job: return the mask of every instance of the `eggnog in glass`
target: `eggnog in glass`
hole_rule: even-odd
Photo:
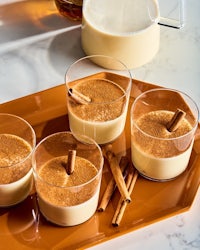
[[[78,140],[69,132],[59,132],[49,136],[44,139],[37,145],[33,155],[33,166],[38,202],[40,210],[44,217],[51,222],[61,226],[72,226],[80,224],[89,219],[95,212],[97,207],[99,195],[103,164],[103,159],[101,151],[98,145],[94,141],[89,138],[83,137],[80,135],[76,137],[82,138],[82,143]],[[68,172],[68,167],[71,162],[69,155],[71,151],[75,152],[74,159],[73,158],[74,167],[73,171]]]
[[[32,175],[32,169],[31,160],[32,152],[35,146],[36,140],[35,132],[29,123],[20,117],[11,114],[1,113],[0,116],[0,207],[6,207],[10,206],[15,205],[24,200],[29,194],[32,188],[32,184],[33,180]]]
[[[141,94],[134,102],[131,109],[131,146],[132,162],[141,175],[152,180],[163,181],[170,180],[178,176],[186,170],[190,157],[193,145],[195,133],[198,125],[198,120],[199,114],[198,107],[192,99],[184,93],[170,89],[154,89]],[[180,121],[176,129],[171,131],[168,126],[171,122],[177,109],[180,109],[185,116]]]
[[[67,99],[69,123],[71,131],[76,134],[86,135],[87,136],[94,139],[98,144],[105,144],[114,141],[123,131],[125,125],[129,99],[132,81],[130,72],[123,63],[111,57],[97,55],[95,56],[90,56],[82,58],[69,67],[66,73],[66,83],[68,95]],[[123,71],[118,69],[123,67]],[[114,64],[115,69],[112,68]]]

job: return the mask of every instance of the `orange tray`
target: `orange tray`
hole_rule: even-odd
[[[138,178],[132,194],[132,201],[127,207],[123,218],[119,227],[114,227],[110,224],[117,205],[119,196],[115,195],[104,212],[96,212],[94,216],[86,222],[80,225],[72,227],[58,227],[46,221],[41,215],[38,222],[34,220],[37,210],[35,193],[33,193],[23,202],[13,207],[0,209],[0,239],[1,245],[6,249],[31,249],[35,248],[44,249],[82,249],[114,238],[129,232],[188,210],[191,206],[194,199],[200,183],[200,125],[196,134],[194,146],[188,168],[184,173],[174,180],[162,183],[149,181],[141,177]],[[37,93],[6,103],[0,105],[0,112],[12,113],[21,116],[31,123],[35,130],[38,141],[50,134],[58,131],[69,130],[66,102],[66,92],[65,85],[59,85],[59,86]],[[113,144],[114,151],[119,158],[125,153],[130,155],[130,118],[128,114],[125,130],[122,135]],[[135,98],[141,93],[157,86],[134,80],[130,100],[130,106]],[[110,177],[110,173],[105,163],[103,175],[100,198]]]

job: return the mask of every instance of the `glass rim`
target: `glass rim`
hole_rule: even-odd
[[[76,188],[80,188],[86,186],[90,183],[92,182],[101,175],[103,168],[104,161],[103,154],[99,145],[91,138],[87,136],[75,134],[69,131],[60,131],[62,132],[57,132],[49,135],[44,138],[38,143],[33,152],[32,162],[33,174],[41,181],[47,185],[53,187],[63,189],[67,189],[72,190]],[[68,134],[72,136],[78,141],[78,137],[84,138],[91,142],[96,146],[100,154],[101,160],[100,164],[100,168],[98,169],[97,173],[93,178],[88,181],[78,185],[72,186],[62,186],[53,184],[46,181],[38,174],[35,158],[35,154],[40,145],[48,139],[55,136],[55,135],[59,135],[57,134]],[[78,142],[83,143],[87,144],[87,142],[80,141]],[[89,142],[88,145],[90,145]],[[96,166],[95,167],[96,169]]]
[[[7,113],[0,113],[0,117],[5,115],[6,116],[12,117],[22,121],[23,122],[27,125],[32,133],[33,137],[33,145],[31,145],[23,138],[19,136],[18,137],[22,138],[24,140],[31,146],[31,150],[29,154],[24,158],[20,161],[9,166],[0,166],[0,169],[7,168],[13,168],[20,164],[22,164],[29,158],[31,158],[32,154],[34,151],[36,144],[36,135],[34,130],[30,123],[23,118],[19,116],[13,114]],[[26,175],[28,173],[27,171]],[[13,135],[15,134],[10,134]]]
[[[108,69],[108,74],[110,70],[111,71],[127,72],[127,76],[123,75],[123,77],[126,77],[128,81],[128,85],[126,89],[124,89],[116,82],[106,79],[109,82],[111,82],[113,83],[123,91],[123,95],[116,99],[111,101],[103,102],[89,103],[86,105],[92,105],[107,104],[114,103],[119,101],[125,97],[129,96],[130,90],[131,92],[132,80],[132,75],[130,69],[120,60],[114,57],[105,55],[88,55],[90,56],[85,56],[80,58],[72,63],[67,69],[65,73],[65,82],[67,89],[67,95],[69,92],[70,88],[69,84],[76,80],[68,81],[67,80],[67,76],[73,67],[80,62],[86,60],[88,60],[95,65],[100,66],[91,60],[89,59],[98,58],[107,58],[110,60],[116,61],[117,62],[124,67],[122,68],[124,69],[118,69],[120,70],[109,68],[105,68],[105,71],[106,73]],[[81,80],[83,78],[77,78],[77,80]],[[102,73],[104,68],[102,66]],[[103,77],[102,79],[106,80]],[[95,78],[91,79],[94,80]],[[96,79],[100,79],[102,78],[99,78]],[[101,71],[97,72],[100,73],[100,72]],[[88,74],[87,76],[89,76]]]
[[[138,96],[136,98],[133,103],[131,107],[131,121],[134,126],[135,127],[143,134],[147,137],[151,138],[155,140],[169,141],[174,140],[178,140],[189,135],[190,134],[194,133],[198,126],[200,116],[199,109],[196,103],[189,95],[182,91],[170,88],[153,88],[142,93]],[[195,117],[194,115],[195,121],[195,122],[191,130],[184,134],[180,136],[176,137],[164,138],[160,137],[156,137],[145,132],[138,126],[133,117],[133,109],[134,109],[137,102],[142,96],[151,92],[155,92],[157,91],[167,91],[177,93],[182,95],[188,98],[193,104],[196,110],[197,115]],[[194,116],[193,112],[192,113]],[[132,129],[132,126],[131,127]]]

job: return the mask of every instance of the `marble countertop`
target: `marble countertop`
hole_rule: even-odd
[[[0,103],[2,103],[64,83],[64,77],[67,67],[73,62],[84,55],[80,42],[80,24],[72,22],[60,16],[57,11],[52,0],[30,0],[26,1],[6,0],[0,0]],[[199,107],[200,103],[200,17],[199,13],[200,7],[200,1],[196,0],[187,0],[185,3],[185,27],[179,30],[165,27],[161,27],[161,40],[160,49],[158,53],[151,62],[139,68],[132,70],[132,75],[136,79],[183,91],[192,97],[196,102]],[[200,249],[200,188],[189,211],[172,217],[101,244],[90,249],[145,249],[181,250],[179,249],[189,250]],[[166,9],[166,11],[168,1],[165,1]],[[173,9],[168,12],[173,14]]]

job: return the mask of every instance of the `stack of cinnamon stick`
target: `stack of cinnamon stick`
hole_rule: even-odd
[[[122,157],[119,164],[116,156],[112,151],[112,145],[105,145],[102,150],[105,158],[106,158],[108,162],[113,176],[109,182],[106,188],[98,208],[98,212],[104,212],[114,192],[116,187],[117,187],[121,196],[118,202],[118,204],[112,220],[112,225],[115,226],[119,226],[127,206],[131,201],[131,194],[135,185],[138,175],[138,171],[134,170],[127,157]],[[123,173],[127,171],[127,175],[125,179],[124,180]]]

